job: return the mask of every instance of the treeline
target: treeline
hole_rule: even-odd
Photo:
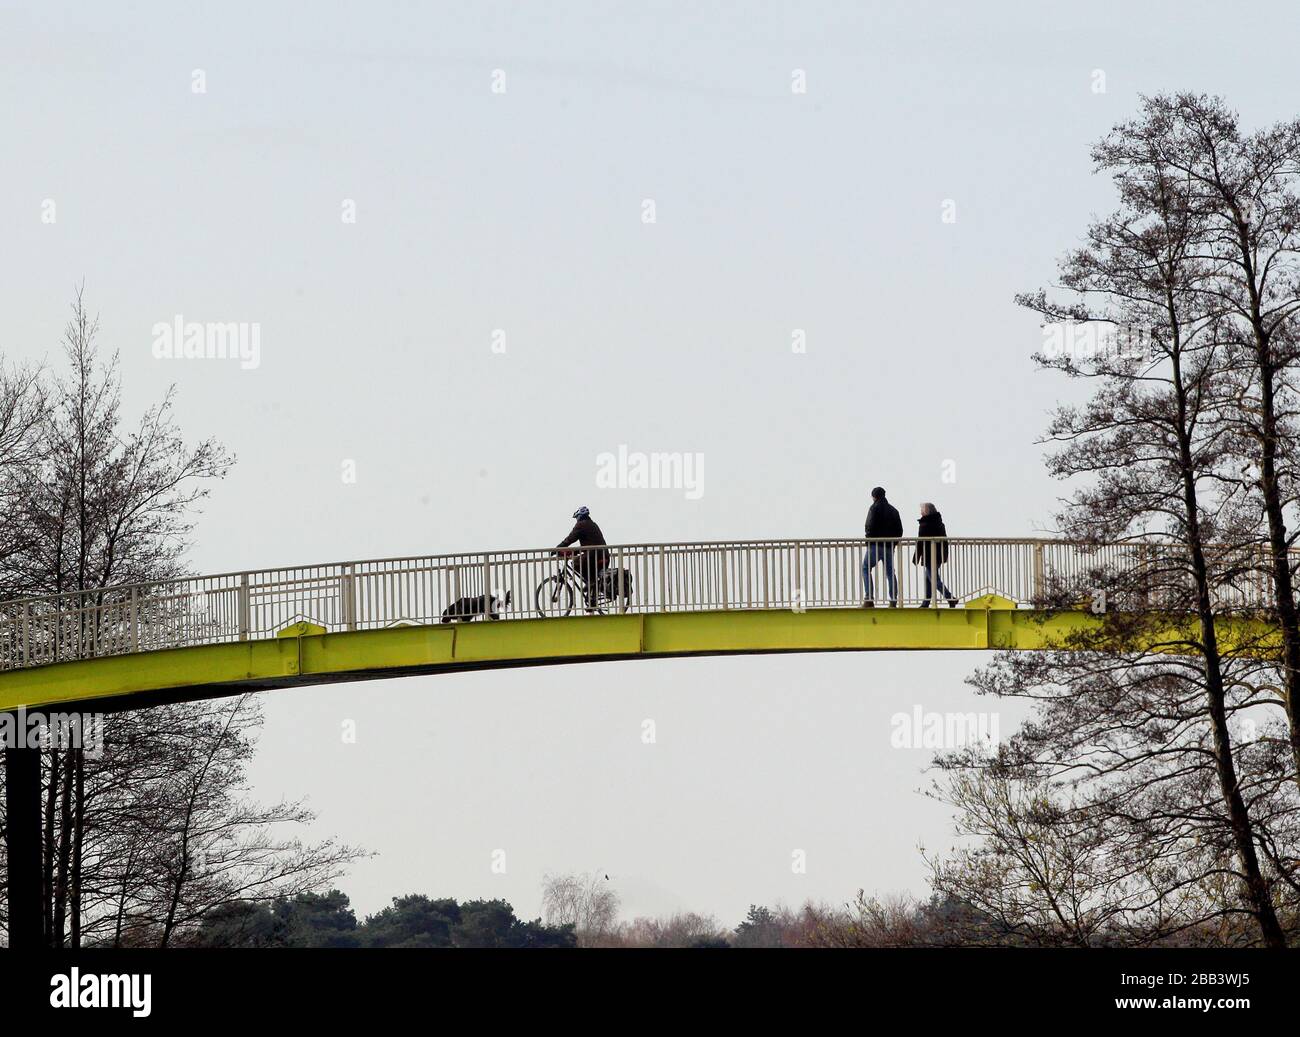
[[[346,894],[336,889],[325,894],[305,893],[266,902],[236,902],[211,910],[180,945],[198,947],[265,948],[522,948],[629,947],[688,948],[788,946],[813,946],[815,934],[835,913],[809,905],[798,914],[782,909],[751,908],[747,919],[734,930],[724,930],[712,916],[683,911],[663,918],[642,918],[604,926],[600,932],[575,932],[575,924],[520,920],[508,901],[438,899],[416,894],[394,898],[391,905],[359,922]]]
[[[449,947],[560,948],[578,945],[572,926],[548,926],[539,920],[527,921],[517,918],[511,905],[502,899],[458,902],[453,898],[433,899],[420,894],[395,898],[390,906],[358,923],[347,896],[336,889],[322,895],[309,893],[258,903],[244,902],[223,906],[208,913],[185,945],[203,947],[445,948]]]
[[[1207,947],[1257,944],[1259,931],[1249,914],[1233,907],[1230,882],[1221,883],[1220,914],[1210,911],[1185,925],[1139,928],[1132,924],[1132,902],[1103,903],[1098,890],[1083,883],[1073,897],[1060,892],[1070,881],[1050,839],[1041,842],[1041,880],[1020,882],[1015,857],[993,839],[933,860],[932,895],[924,900],[910,896],[870,897],[860,890],[852,902],[840,904],[806,902],[800,907],[751,905],[745,918],[734,927],[723,926],[715,916],[688,911],[657,918],[620,919],[620,897],[607,877],[599,873],[548,875],[543,880],[543,917],[548,924],[572,929],[581,948],[645,947],[813,947],[830,948],[987,946],[991,947],[1128,946]],[[1003,900],[990,910],[988,892],[1013,888],[1020,897],[1015,911]],[[980,893],[980,899],[964,897],[944,887],[959,880]],[[1082,851],[1075,860],[1081,880],[1089,869]],[[1057,916],[1042,913],[1050,896],[1061,911]],[[1300,921],[1293,913],[1284,916],[1283,925],[1291,932]],[[1030,835],[1021,849],[1033,853],[1038,835]],[[1004,817],[1007,825],[1020,821],[1013,806]],[[985,862],[1005,856],[1001,870],[996,872]],[[1078,925],[1090,924],[1087,940],[1079,940]],[[1084,908],[1076,918],[1062,917],[1066,911]],[[1083,903],[1085,891],[1097,899]]]
[[[248,948],[476,948],[741,948],[953,945],[976,931],[971,913],[898,899],[882,904],[859,895],[855,904],[837,907],[807,903],[801,908],[751,906],[744,921],[727,929],[712,915],[683,911],[660,917],[640,917],[626,921],[601,917],[596,928],[578,932],[574,922],[523,921],[507,901],[438,899],[416,894],[394,898],[391,905],[359,922],[346,894],[336,889],[325,894],[305,893],[268,902],[243,902],[224,905],[209,912],[180,946]],[[997,943],[989,929],[986,942]],[[960,914],[965,925],[953,925]]]
[[[226,905],[211,912],[182,946],[246,948],[583,948],[736,949],[984,947],[1031,947],[1045,944],[967,905],[936,896],[925,902],[903,896],[881,900],[859,892],[854,902],[839,906],[809,902],[797,909],[751,905],[743,921],[728,929],[713,916],[689,911],[617,922],[600,932],[576,932],[574,925],[520,920],[507,901],[434,899],[419,894],[395,898],[392,905],[358,923],[346,894],[333,889],[327,894],[305,894],[269,902]],[[1167,947],[1213,947],[1225,945],[1225,934],[1220,926],[1199,926],[1166,936],[1152,945]],[[1100,933],[1095,946],[1127,946],[1125,932]],[[1235,941],[1250,940],[1250,922],[1242,917],[1232,927]]]

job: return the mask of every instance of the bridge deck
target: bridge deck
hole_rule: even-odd
[[[84,705],[105,711],[274,688],[471,670],[597,661],[688,656],[836,651],[1042,649],[1100,621],[1086,610],[1052,613],[1002,607],[1011,603],[988,598],[984,607],[952,609],[836,609],[657,613],[393,627],[375,630],[324,632],[305,623],[279,638],[169,649],[58,663],[0,674],[0,709]],[[1174,620],[1158,637],[1166,651],[1180,651],[1180,639],[1191,635],[1185,620]],[[1244,636],[1259,637],[1258,622],[1245,620]]]

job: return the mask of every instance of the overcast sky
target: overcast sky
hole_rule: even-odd
[[[936,501],[953,535],[1025,536],[1049,528],[1056,495],[1035,442],[1063,385],[1028,362],[1042,335],[1011,296],[1051,281],[1055,260],[1113,200],[1108,184],[1092,176],[1087,148],[1146,93],[1185,88],[1224,94],[1252,125],[1295,114],[1297,8],[1288,1],[1236,18],[1221,3],[891,4],[841,3],[223,3],[0,4],[0,348],[8,358],[55,359],[74,284],[83,279],[107,349],[117,349],[132,414],[175,384],[185,431],[222,438],[240,460],[205,508],[192,561],[202,571],[554,544],[586,503],[612,542],[859,535],[871,485],[884,484],[913,531],[917,501]],[[613,663],[420,678],[270,693],[253,779],[259,798],[307,797],[319,816],[313,831],[376,851],[340,882],[363,914],[404,893],[509,899],[521,914],[538,914],[543,872],[599,870],[623,896],[625,916],[693,908],[734,926],[749,904],[928,890],[918,850],[952,843],[948,812],[919,794],[930,753],[889,745],[896,712],[992,709],[963,685],[979,655],[899,653]],[[259,324],[260,363],[155,358],[155,324],[183,320]],[[703,491],[598,488],[596,456],[619,450],[703,454]],[[657,743],[642,744],[642,720],[655,720]],[[343,721],[358,723],[357,744],[342,742]],[[1001,710],[1004,735],[1021,716]]]

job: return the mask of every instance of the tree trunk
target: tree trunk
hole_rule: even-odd
[[[70,902],[70,944],[73,949],[81,949],[81,889],[84,819],[85,782],[83,747],[78,747],[71,750],[74,765],[72,847]]]
[[[46,945],[46,931],[43,924],[41,886],[41,750],[24,746],[4,749],[6,788],[6,820],[8,936],[10,950],[33,951]]]
[[[1289,561],[1288,537],[1277,472],[1277,434],[1275,374],[1268,356],[1268,344],[1261,328],[1256,327],[1256,362],[1260,371],[1262,428],[1260,465],[1261,469],[1260,485],[1266,514],[1275,606],[1283,644],[1282,658],[1284,674],[1283,701],[1288,721],[1290,745],[1296,780],[1300,784],[1300,614],[1297,610]]]
[[[1206,695],[1213,740],[1215,765],[1235,849],[1242,869],[1247,898],[1267,947],[1286,949],[1286,940],[1277,916],[1269,886],[1261,871],[1255,845],[1253,825],[1239,786],[1225,707],[1225,695],[1215,617],[1202,541],[1195,471],[1188,428],[1187,399],[1179,350],[1175,348],[1172,358],[1174,387],[1178,410],[1178,435],[1184,505],[1186,509],[1187,538],[1196,592],[1196,604],[1205,663]]]
[[[47,942],[51,941],[54,931],[54,877],[55,855],[55,823],[59,782],[59,754],[57,749],[51,748],[49,759],[49,782],[46,794],[44,817],[42,900],[45,918],[44,930]]]
[[[64,752],[62,763],[63,775],[59,814],[57,868],[55,881],[54,932],[53,947],[61,950],[65,945],[72,826],[71,821],[71,799],[73,771],[71,761],[71,752]]]

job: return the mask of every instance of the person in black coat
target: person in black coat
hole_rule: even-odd
[[[864,607],[874,607],[872,573],[877,563],[884,561],[890,602],[890,607],[897,607],[898,591],[894,560],[896,544],[881,541],[900,539],[904,532],[899,512],[887,501],[885,489],[876,486],[871,492],[873,502],[866,516],[865,535],[868,542],[862,566],[862,574],[864,590]]]
[[[919,539],[913,555],[913,564],[923,564],[925,572],[925,599],[919,607],[930,607],[930,597],[936,589],[945,596],[950,607],[955,607],[957,599],[944,584],[939,575],[939,569],[948,559],[947,532],[940,513],[932,502],[922,503],[917,535]]]
[[[576,543],[583,547],[599,547],[598,551],[576,551],[570,558],[569,565],[583,580],[588,608],[594,608],[597,600],[598,576],[609,564],[609,553],[605,549],[606,541],[600,528],[590,517],[589,509],[584,506],[576,510],[572,517],[577,521],[569,534],[556,546],[558,551]]]

